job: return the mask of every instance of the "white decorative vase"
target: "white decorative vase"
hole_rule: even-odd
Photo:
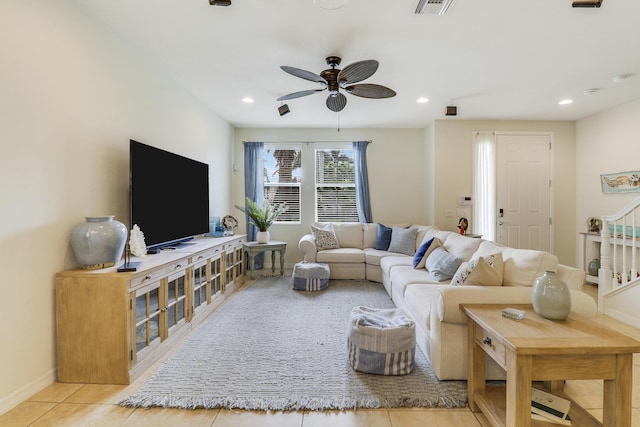
[[[552,271],[546,271],[543,275],[537,278],[533,287],[532,296],[532,300],[534,311],[541,316],[553,320],[563,320],[569,315],[571,308],[571,295],[568,287],[566,283],[557,277],[556,273]]]
[[[85,268],[107,267],[113,265],[121,259],[127,239],[128,230],[124,224],[114,219],[113,215],[107,216],[85,217],[86,221],[75,226],[71,232],[71,246],[77,261]]]
[[[259,231],[256,238],[257,242],[257,243],[262,244],[268,243],[270,239],[270,235],[268,231]]]

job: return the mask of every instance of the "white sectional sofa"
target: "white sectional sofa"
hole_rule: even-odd
[[[418,251],[424,243],[435,237],[448,253],[457,257],[464,262],[499,253],[502,259],[502,283],[493,283],[489,286],[467,285],[453,286],[449,280],[438,282],[425,267],[413,268],[414,256],[378,249],[382,243],[378,239],[379,224],[345,223],[331,224],[340,248],[318,250],[314,234],[307,234],[300,239],[299,248],[303,251],[305,261],[329,264],[331,279],[365,279],[376,282],[381,282],[397,307],[402,309],[416,321],[417,344],[430,361],[437,377],[442,380],[467,378],[467,319],[458,306],[462,303],[487,303],[530,304],[532,300],[532,287],[536,278],[548,270],[557,272],[559,277],[568,284],[572,295],[572,311],[587,317],[594,317],[597,310],[596,302],[592,297],[581,291],[585,275],[582,270],[560,264],[556,256],[547,252],[510,248],[482,239],[467,237],[453,232],[443,231],[433,226],[415,225],[401,228],[415,234],[415,242],[412,251]],[[494,364],[487,362],[487,379],[504,379],[504,373]],[[396,249],[397,245],[392,241],[392,249]]]

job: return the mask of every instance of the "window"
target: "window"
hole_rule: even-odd
[[[288,209],[278,217],[276,223],[299,223],[301,219],[301,148],[286,148],[278,147],[274,144],[265,144],[264,155],[264,193],[265,199],[275,206],[285,203]]]
[[[352,149],[326,149],[315,151],[315,178],[316,200],[316,220],[320,222],[359,222],[356,201],[354,154]]]

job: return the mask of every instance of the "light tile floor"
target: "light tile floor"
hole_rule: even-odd
[[[157,365],[129,386],[115,385],[75,384],[55,383],[31,397],[0,417],[0,427],[45,426],[136,426],[239,427],[325,427],[417,427],[421,426],[438,427],[486,427],[490,425],[482,415],[472,413],[468,408],[454,409],[389,409],[311,412],[306,411],[292,412],[274,412],[211,410],[141,409],[124,408],[115,404],[118,400],[135,392],[155,369]],[[602,381],[567,381],[566,392],[598,418],[602,418]],[[634,375],[632,427],[640,427],[640,354],[634,358]],[[598,316],[597,320],[640,340],[640,330],[620,323],[604,316]],[[595,287],[586,287],[586,291],[593,293]]]

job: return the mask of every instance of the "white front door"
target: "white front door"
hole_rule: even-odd
[[[497,242],[515,248],[552,251],[551,242],[552,223],[551,206],[551,134],[517,134],[497,133],[496,137],[497,153]]]

